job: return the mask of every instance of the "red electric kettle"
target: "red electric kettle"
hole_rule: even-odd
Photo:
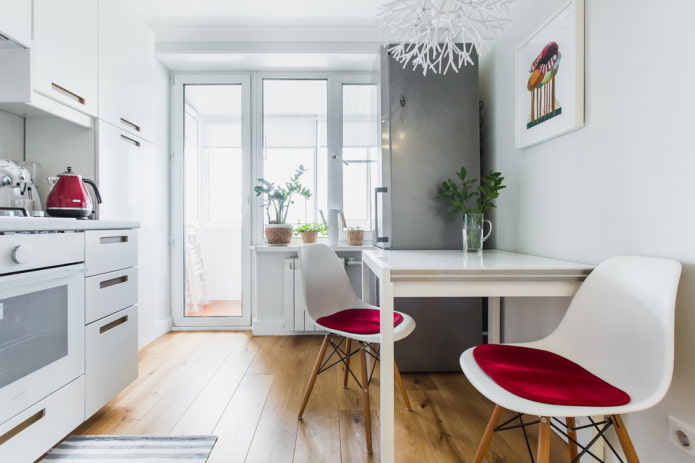
[[[49,193],[46,204],[46,211],[48,215],[56,217],[64,217],[83,218],[87,217],[94,212],[92,200],[85,186],[86,183],[92,186],[98,203],[102,202],[100,193],[97,186],[94,181],[82,178],[80,175],[74,173],[71,167],[67,167],[66,171],[58,175],[58,180]]]

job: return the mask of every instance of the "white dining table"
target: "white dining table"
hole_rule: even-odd
[[[488,343],[501,343],[501,297],[514,297],[572,296],[594,266],[585,264],[496,250],[486,250],[481,254],[474,254],[453,250],[365,250],[362,254],[362,284],[363,300],[380,305],[382,342],[380,348],[381,371],[389,372],[394,370],[394,347],[393,324],[394,299],[404,297],[488,297]],[[381,374],[380,379],[380,404],[381,462],[394,463],[394,377],[390,374]],[[374,276],[378,282],[374,286]]]

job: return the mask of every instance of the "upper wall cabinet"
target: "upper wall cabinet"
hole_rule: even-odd
[[[0,0],[0,34],[4,36],[8,39],[19,43],[23,46],[27,48],[31,46],[31,19],[32,5],[31,1],[25,0]]]
[[[93,0],[34,0],[34,29],[33,58],[35,91],[92,116],[97,116],[97,94],[98,46],[97,41],[98,25],[97,2]]]
[[[155,58],[153,33],[127,6],[122,0],[99,0],[99,118],[151,142],[152,137],[155,103],[153,97],[153,83]]]

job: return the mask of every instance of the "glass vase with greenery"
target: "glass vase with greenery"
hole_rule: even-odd
[[[464,166],[456,174],[461,184],[450,178],[441,183],[438,198],[449,201],[451,207],[450,214],[462,214],[463,224],[463,247],[466,252],[482,253],[482,244],[489,236],[492,230],[492,223],[484,218],[484,214],[496,206],[494,202],[499,196],[499,191],[507,186],[503,185],[504,178],[500,172],[492,171],[478,180],[474,178],[468,179],[466,170]],[[485,222],[490,226],[487,234],[483,234],[483,229]]]

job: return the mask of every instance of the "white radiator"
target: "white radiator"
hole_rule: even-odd
[[[319,331],[311,320],[306,311],[306,305],[301,284],[301,273],[298,257],[289,257],[284,260],[284,278],[283,293],[284,306],[286,316],[292,313],[294,322],[294,331],[300,332]],[[361,265],[361,261],[350,258],[341,258],[345,266],[357,265]]]

